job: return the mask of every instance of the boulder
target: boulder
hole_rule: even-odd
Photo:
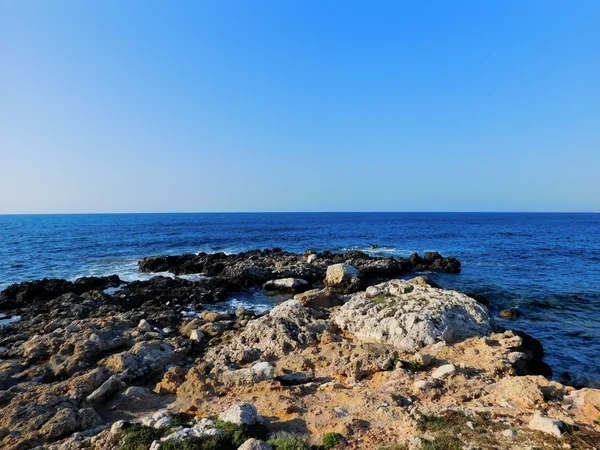
[[[323,289],[313,289],[294,296],[294,300],[296,300],[303,306],[311,308],[329,308],[341,305],[343,301],[339,294],[337,294],[332,288],[328,287]]]
[[[325,285],[347,293],[356,291],[359,287],[360,283],[360,273],[357,268],[349,264],[343,263],[327,266]]]
[[[452,364],[447,364],[439,367],[430,375],[434,379],[444,379],[449,377],[455,373],[456,371],[456,367]]]
[[[298,293],[307,291],[312,287],[306,280],[295,278],[281,278],[283,279],[270,280],[263,284],[263,289],[267,291],[286,292]]]
[[[238,446],[238,450],[272,450],[272,446],[265,442],[252,438],[247,440],[239,447]]]
[[[220,415],[219,419],[223,421],[239,425],[253,425],[258,421],[259,417],[256,409],[252,404],[246,403],[241,403],[234,405]]]
[[[232,386],[251,385],[263,381],[274,379],[274,366],[267,362],[258,362],[251,367],[234,370],[229,370],[222,373],[221,380],[225,386]]]
[[[126,385],[122,380],[122,375],[113,375],[98,388],[87,397],[88,401],[93,404],[98,404],[106,402],[108,400],[118,392],[124,389]]]
[[[548,417],[537,414],[535,414],[528,424],[528,427],[533,430],[537,430],[554,436],[560,438],[565,427],[564,423],[558,420],[553,419]]]
[[[427,286],[416,286],[400,280],[393,280],[378,285],[369,287],[366,292],[357,293],[333,315],[334,322],[343,330],[349,331],[359,339],[391,344],[403,350],[415,351],[422,347],[438,342],[452,343],[459,342],[471,337],[488,335],[496,328],[493,319],[486,308],[467,296],[454,291],[440,289]]]

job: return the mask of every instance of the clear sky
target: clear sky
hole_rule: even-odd
[[[600,0],[329,1],[325,0],[88,1],[0,0],[0,213],[212,211],[584,211],[600,209]]]

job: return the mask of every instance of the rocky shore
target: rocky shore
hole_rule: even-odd
[[[116,276],[70,281],[51,279],[15,284],[0,293],[0,312],[20,320],[0,327],[0,449],[101,449],[105,450],[240,449],[286,450],[301,449],[522,449],[545,448],[600,449],[600,390],[568,387],[544,377],[552,372],[543,362],[542,345],[528,334],[499,328],[482,300],[439,287],[425,276],[409,276],[413,272],[460,272],[460,262],[433,252],[404,259],[372,257],[360,252],[294,254],[276,249],[235,254],[207,254],[148,257],[138,262],[141,272],[173,274],[125,284]],[[260,315],[244,309],[227,312],[210,309],[237,292],[257,285],[283,300],[268,313]]]

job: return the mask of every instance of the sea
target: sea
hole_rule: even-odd
[[[485,295],[491,302],[490,308],[501,326],[525,331],[541,341],[546,351],[545,359],[554,370],[556,379],[571,379],[571,383],[600,387],[600,214],[596,213],[174,213],[167,214],[4,215],[0,215],[0,291],[12,283],[49,277],[72,279],[84,276],[117,274],[126,281],[151,277],[137,271],[137,261],[143,256],[202,252],[220,252],[233,253],[253,249],[278,247],[288,251],[301,252],[308,249],[341,252],[356,250],[383,257],[407,256],[414,252],[437,251],[446,256],[454,256],[462,262],[462,271],[459,275],[433,273],[428,275],[443,287]],[[234,295],[226,305],[244,305],[263,311],[273,305],[274,299],[256,289]],[[499,310],[518,307],[524,316],[511,321],[498,318]],[[2,315],[0,324],[19,319]]]

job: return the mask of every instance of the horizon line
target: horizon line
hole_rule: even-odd
[[[167,211],[145,212],[41,212],[19,213],[0,213],[0,216],[27,216],[76,215],[132,215],[137,214],[141,215],[162,214],[353,214],[360,213],[365,214],[369,213],[388,214],[489,214],[575,214],[600,213],[600,210],[572,211],[512,211],[508,210],[492,211],[471,211],[433,210],[429,211],[383,210],[367,210],[313,211],[307,211]]]

